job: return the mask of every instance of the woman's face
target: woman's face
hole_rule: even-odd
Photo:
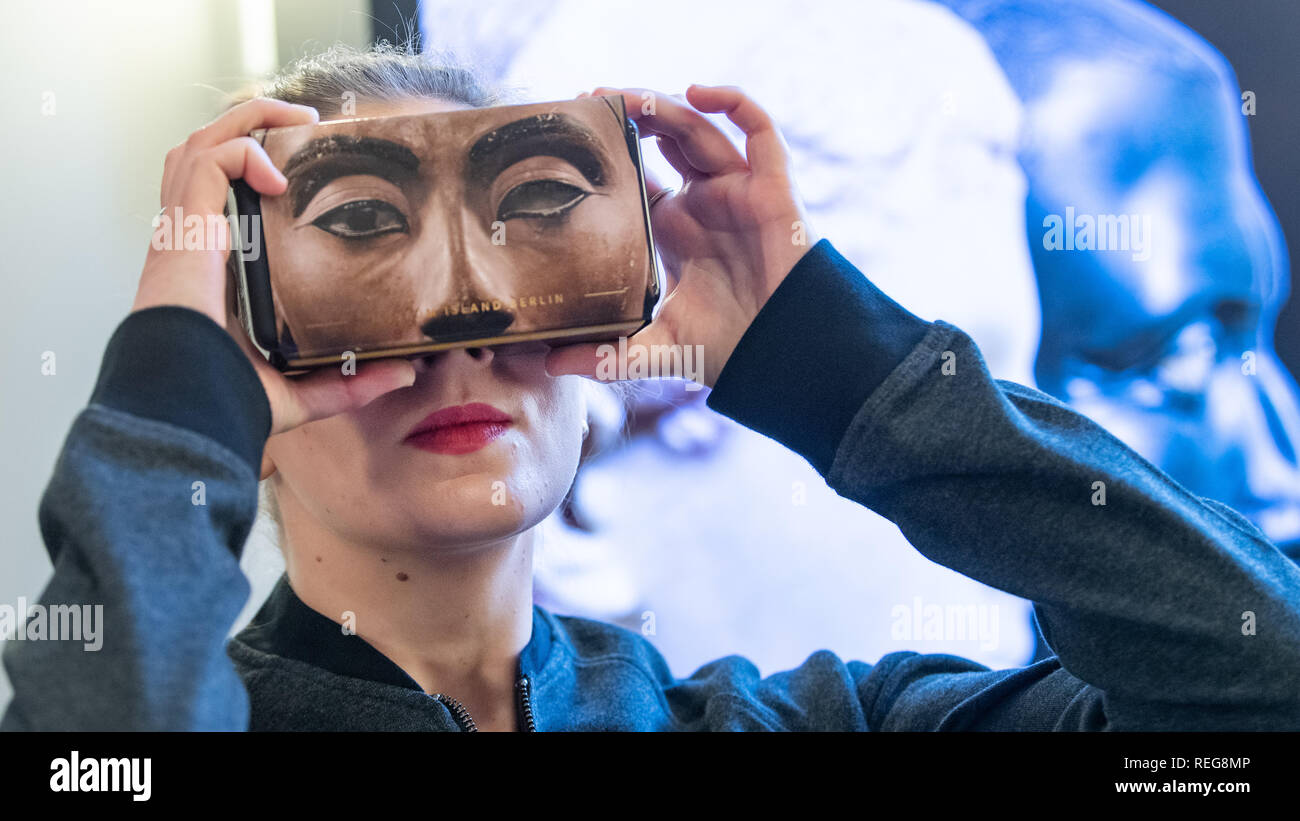
[[[439,103],[358,107],[356,117],[400,116],[390,120],[341,122],[324,129],[301,127],[271,131],[265,150],[290,181],[284,196],[263,199],[263,213],[277,314],[302,356],[519,334],[542,329],[591,326],[631,321],[641,317],[650,272],[639,177],[629,154],[620,116],[601,98],[566,103],[477,109]],[[440,118],[400,117],[436,111],[456,111]]]
[[[415,360],[416,380],[412,386],[388,393],[358,410],[310,423],[270,438],[265,452],[277,469],[273,481],[291,543],[294,520],[306,515],[336,536],[356,544],[415,549],[469,547],[508,538],[537,524],[559,505],[576,472],[586,412],[580,377],[548,377],[542,365],[547,348],[539,343],[524,343],[504,348],[455,349]],[[451,109],[450,103],[426,100],[399,105],[358,105],[358,116],[375,116]]]

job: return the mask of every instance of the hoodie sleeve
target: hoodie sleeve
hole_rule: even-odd
[[[158,307],[128,315],[110,340],[91,401],[74,421],[39,507],[39,525],[55,571],[37,604],[47,612],[70,605],[81,610],[82,639],[6,641],[2,658],[15,694],[0,723],[3,730],[246,730],[249,711],[247,693],[225,652],[226,636],[251,591],[237,561],[257,513],[260,454],[270,428],[270,408],[258,377],[237,343],[213,320],[183,307]]]
[[[883,295],[824,240],[807,253],[762,309],[722,371],[708,404],[716,410],[791,447],[810,461],[838,493],[889,517],[922,555],[972,578],[1032,601],[1054,657],[1022,669],[995,671],[953,656],[894,653],[874,665],[852,662],[847,665],[866,724],[873,729],[1100,729],[1149,730],[1300,729],[1300,570],[1243,517],[1218,503],[1196,497],[1094,423],[1048,395],[991,377],[973,340],[951,324],[922,322]]]

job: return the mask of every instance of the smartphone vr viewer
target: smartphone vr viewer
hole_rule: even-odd
[[[636,125],[626,114],[622,96],[599,96],[574,100],[392,117],[354,119],[252,132],[289,181],[285,194],[263,198],[240,180],[232,183],[239,227],[260,234],[238,242],[240,313],[251,338],[279,370],[298,370],[347,360],[417,355],[446,349],[538,340],[590,341],[632,334],[652,319],[661,295]]]

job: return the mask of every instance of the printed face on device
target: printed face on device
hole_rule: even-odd
[[[302,356],[331,351],[497,336],[559,326],[578,327],[632,320],[641,315],[649,266],[638,174],[627,148],[621,117],[603,97],[572,101],[331,123],[323,127],[297,127],[268,131],[263,145],[289,181],[285,195],[262,199],[266,245],[282,338],[290,335]]]

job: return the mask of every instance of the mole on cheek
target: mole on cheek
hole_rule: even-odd
[[[322,562],[322,557],[318,555],[317,557],[316,555],[316,561],[319,562],[317,563]]]
[[[404,572],[400,572],[396,574],[396,578],[400,581],[404,581],[408,580],[409,576]]]

